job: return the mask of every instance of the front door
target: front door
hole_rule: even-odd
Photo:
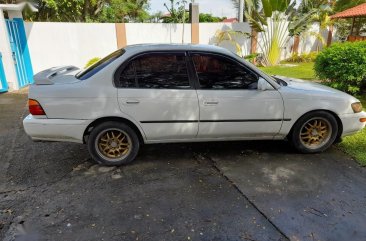
[[[192,53],[191,56],[196,70],[199,83],[199,87],[197,91],[199,101],[200,113],[200,120],[198,138],[202,139],[207,138],[247,139],[264,138],[272,138],[278,133],[282,125],[284,108],[282,98],[279,92],[273,88],[273,90],[261,91],[257,89],[258,76],[247,67],[233,59],[219,55],[204,53]]]
[[[125,69],[121,73],[118,86],[118,98],[121,111],[138,121],[142,127],[148,141],[183,140],[195,138],[198,132],[199,109],[198,104],[197,94],[189,78],[187,64],[187,57],[185,52],[180,52],[176,53],[148,53],[136,57],[127,64]]]

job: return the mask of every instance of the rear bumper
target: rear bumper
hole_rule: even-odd
[[[83,138],[84,132],[88,125],[92,122],[89,120],[80,120],[58,119],[39,119],[35,118],[31,115],[28,115],[23,121],[23,125],[26,133],[34,140],[53,141],[63,141],[70,142],[83,143]]]
[[[339,116],[342,122],[343,126],[343,130],[342,137],[345,136],[351,135],[358,132],[364,128],[365,128],[366,123],[364,122],[360,122],[360,118],[366,118],[366,112],[360,112],[362,113],[352,114],[347,114],[341,115]]]

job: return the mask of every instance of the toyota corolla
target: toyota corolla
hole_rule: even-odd
[[[83,71],[73,66],[51,68],[34,75],[35,83],[29,87],[29,114],[23,122],[26,133],[34,140],[86,143],[91,156],[96,162],[106,165],[120,165],[129,163],[134,160],[142,144],[160,143],[247,140],[289,140],[300,153],[315,153],[324,151],[343,136],[354,134],[365,127],[366,115],[359,100],[343,92],[315,83],[268,76],[252,65],[228,51],[218,47],[202,45],[135,45],[118,50]]]

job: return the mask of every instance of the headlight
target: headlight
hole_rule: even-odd
[[[358,113],[362,111],[363,109],[361,102],[357,102],[355,103],[354,103],[351,105],[354,112],[354,113]]]

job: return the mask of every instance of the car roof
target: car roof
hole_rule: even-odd
[[[220,53],[226,54],[230,54],[232,53],[228,50],[217,46],[212,45],[196,44],[138,44],[134,45],[129,45],[124,48],[127,51],[139,52],[150,51],[204,51]]]

